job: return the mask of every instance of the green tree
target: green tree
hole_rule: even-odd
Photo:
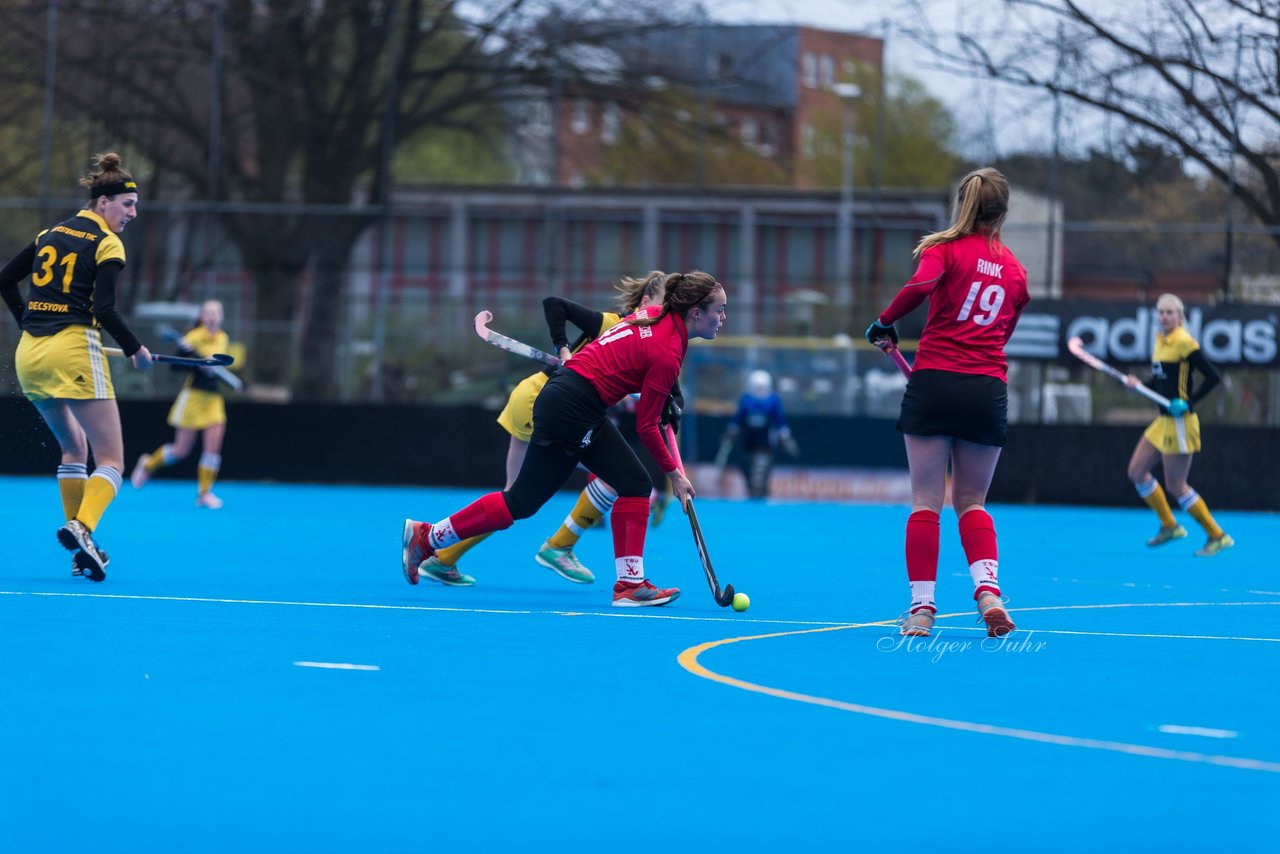
[[[451,139],[492,135],[504,105],[546,89],[554,79],[575,79],[592,86],[592,75],[578,72],[570,42],[574,34],[548,23],[548,5],[530,0],[501,0],[466,5],[448,0],[156,0],[121,9],[91,0],[60,0],[56,97],[62,115],[73,115],[94,127],[92,150],[109,147],[135,153],[131,164],[147,163],[149,193],[217,203],[218,224],[253,274],[258,336],[250,343],[256,380],[293,386],[299,397],[332,395],[335,351],[349,256],[355,243],[387,201],[395,167],[413,169]],[[4,67],[30,85],[42,85],[45,20],[23,4],[0,4],[0,55],[26,59]],[[300,315],[305,326],[308,357],[290,370],[296,351],[281,331]],[[644,0],[625,5],[629,20],[651,15],[670,21],[673,15]],[[38,138],[38,114],[25,123],[28,141]],[[309,300],[298,304],[303,274],[309,275]],[[589,14],[606,15],[615,9],[609,2],[594,5]],[[432,161],[424,172],[431,178],[441,163]]]
[[[961,162],[951,149],[955,128],[953,117],[944,104],[929,94],[921,82],[906,75],[887,75],[883,109],[879,103],[880,91],[876,69],[860,68],[853,81],[863,93],[854,103],[854,185],[860,187],[871,186],[876,182],[877,147],[884,146],[882,185],[899,188],[932,189],[951,186]],[[810,185],[822,187],[840,187],[842,179],[842,145],[844,122],[843,110],[832,110],[822,115],[814,125],[814,157],[810,160],[801,159],[801,168]],[[877,126],[883,120],[883,130]]]

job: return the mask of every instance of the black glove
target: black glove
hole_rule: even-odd
[[[678,434],[682,409],[673,396],[669,396],[663,408],[659,421],[660,425],[671,425],[673,432]]]
[[[878,341],[887,337],[895,346],[899,341],[899,335],[894,325],[885,326],[881,324],[878,318],[868,326],[865,334],[868,342],[875,346],[879,346]]]

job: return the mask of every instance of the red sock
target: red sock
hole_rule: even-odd
[[[909,516],[906,528],[906,562],[909,581],[936,581],[939,551],[940,531],[939,514],[930,510],[916,510]]]
[[[502,492],[493,492],[486,495],[448,517],[458,538],[462,540],[510,527],[514,521]]]
[[[994,523],[990,515],[982,507],[968,511],[959,518],[960,539],[975,583],[975,598],[985,591],[1000,595],[997,578],[998,560],[998,549]]]
[[[616,564],[620,567],[625,563],[639,573],[628,572],[627,580],[641,581],[644,577],[642,559],[649,514],[649,506],[647,497],[621,496],[614,503],[611,513],[611,520]],[[623,570],[619,569],[619,578]]]

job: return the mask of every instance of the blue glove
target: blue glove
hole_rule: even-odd
[[[1175,398],[1170,401],[1168,408],[1169,414],[1176,417],[1186,414],[1191,409],[1187,400],[1179,398]]]
[[[881,325],[877,317],[867,329],[865,334],[868,341],[873,345],[878,346],[877,341],[887,337],[896,345],[899,341],[899,337],[895,326],[891,325],[887,326]]]

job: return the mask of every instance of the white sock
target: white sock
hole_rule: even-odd
[[[585,489],[588,499],[602,514],[608,514],[617,498],[617,493],[610,487],[603,484],[598,478],[588,483]]]
[[[993,559],[981,559],[970,564],[970,572],[975,588],[988,587],[999,593],[998,574],[998,561]]]
[[[615,557],[615,567],[618,581],[634,584],[642,583],[645,578],[642,556]]]
[[[433,549],[438,550],[458,543],[461,539],[457,534],[451,522],[451,516],[432,524],[429,532],[428,540]]]
[[[909,611],[913,612],[924,608],[936,613],[935,594],[936,581],[910,581],[912,601]]]

